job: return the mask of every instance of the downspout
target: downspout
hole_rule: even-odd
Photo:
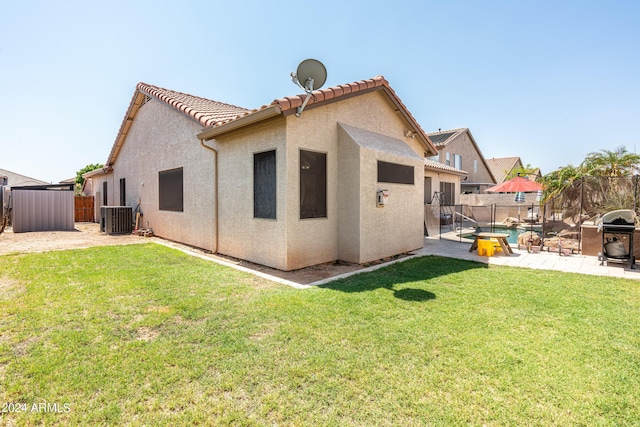
[[[205,144],[205,140],[200,138],[201,145],[205,148],[211,150],[214,154],[214,166],[215,170],[214,174],[214,190],[215,194],[214,207],[214,216],[215,238],[215,243],[214,248],[212,252],[215,254],[218,252],[218,240],[219,235],[218,218],[218,180],[218,153],[216,149]]]

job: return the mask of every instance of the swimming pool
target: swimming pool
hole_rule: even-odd
[[[475,232],[492,232],[499,233],[508,234],[507,241],[511,244],[517,244],[517,239],[518,235],[526,232],[531,231],[531,227],[507,227],[499,225],[495,225],[492,230],[490,226],[478,228],[477,227]],[[464,234],[459,237],[468,238],[473,238],[473,234]],[[534,226],[532,231],[540,233],[540,227],[537,228]]]

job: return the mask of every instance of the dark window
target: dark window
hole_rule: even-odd
[[[254,154],[254,218],[263,218],[276,219],[276,150]]]
[[[326,153],[320,153],[300,150],[300,218],[322,218],[327,216],[326,201],[327,186],[326,163]]]
[[[169,170],[159,172],[159,210],[176,211],[183,211],[183,168],[179,168],[175,169]]]
[[[103,187],[102,192],[103,190],[103,205],[106,206],[108,205],[107,189],[107,181],[103,182]]]
[[[450,182],[440,182],[440,191],[442,194],[442,204],[449,205],[453,205],[455,202],[455,184]]]
[[[120,206],[126,206],[126,189],[125,178],[121,178],[120,181]]]
[[[378,182],[409,184],[414,185],[414,167],[392,163],[378,161]]]

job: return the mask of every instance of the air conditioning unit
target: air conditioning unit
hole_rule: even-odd
[[[132,233],[132,226],[133,222],[132,207],[126,206],[102,206],[100,213],[100,231],[109,235],[118,234],[127,234]]]

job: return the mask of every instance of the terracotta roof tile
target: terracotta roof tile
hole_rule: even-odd
[[[137,90],[162,101],[189,116],[197,121],[203,126],[210,126],[242,115],[252,111],[244,108],[183,93],[140,82],[137,86]]]
[[[432,169],[440,170],[457,174],[461,175],[463,174],[467,174],[467,172],[463,170],[460,170],[455,168],[430,159],[428,158],[424,158],[424,161],[425,167]]]
[[[140,82],[136,87],[136,93],[143,94],[159,100],[197,121],[205,128],[215,128],[272,107],[276,107],[283,113],[296,109],[303,104],[306,94],[285,97],[277,99],[268,105],[264,105],[259,108],[251,110],[240,107],[187,94]],[[334,100],[361,92],[383,89],[390,96],[406,119],[422,138],[424,142],[435,155],[437,151],[427,135],[382,75],[374,78],[313,91],[312,96],[307,104],[307,108],[313,105]],[[119,133],[106,165],[112,165],[124,141],[128,129],[126,123],[133,119],[138,109],[143,103],[135,93],[123,122]]]

